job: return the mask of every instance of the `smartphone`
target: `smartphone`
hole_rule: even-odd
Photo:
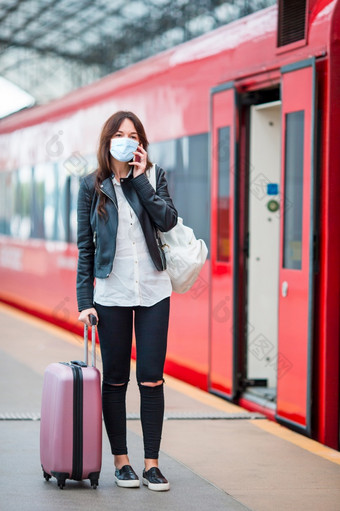
[[[134,160],[132,161],[139,162],[141,161],[141,157],[139,155],[135,155],[134,158]]]

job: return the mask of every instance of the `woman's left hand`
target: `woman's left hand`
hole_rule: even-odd
[[[130,163],[128,164],[133,166],[133,176],[134,178],[141,174],[145,173],[147,162],[147,153],[144,149],[142,145],[140,144],[137,149],[133,154],[135,155],[134,160],[133,162],[128,162]]]

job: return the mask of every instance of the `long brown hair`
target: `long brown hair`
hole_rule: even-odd
[[[96,171],[96,179],[95,188],[99,198],[98,209],[98,215],[105,216],[106,214],[105,204],[107,199],[107,196],[101,192],[100,184],[108,177],[112,176],[112,172],[110,158],[110,153],[111,139],[119,129],[122,122],[126,119],[131,120],[136,130],[140,143],[147,152],[148,145],[149,145],[143,125],[138,117],[133,113],[129,111],[118,111],[107,119],[102,129],[100,137],[98,152],[97,151],[98,168]],[[152,165],[148,158],[147,162],[146,169],[150,168]]]

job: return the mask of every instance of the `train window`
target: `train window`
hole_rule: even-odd
[[[303,164],[304,130],[304,111],[298,111],[286,114],[285,169],[284,188],[285,192],[284,205],[284,221],[283,244],[283,267],[291,269],[301,269],[302,263],[302,223],[303,201]]]
[[[218,129],[218,174],[217,227],[217,261],[229,262],[230,258],[230,127],[222,127]]]
[[[11,196],[11,183],[12,173],[8,172],[1,172],[0,175],[0,234],[10,234],[11,208],[12,197]]]
[[[32,227],[31,236],[34,238],[45,239],[44,218],[45,189],[44,181],[45,177],[44,166],[36,165],[33,170],[32,200]]]
[[[176,170],[176,140],[169,140],[158,143],[150,144],[150,156],[152,161],[158,164],[168,172]]]
[[[77,203],[79,187],[79,177],[71,175],[70,178],[70,236],[69,241],[72,243],[76,243],[77,239]]]
[[[55,233],[55,240],[62,241],[67,241],[69,234],[69,192],[70,194],[69,185],[69,178],[66,174],[65,166],[59,164],[57,167],[57,172],[56,203],[56,217],[57,229]]]
[[[9,193],[7,197],[9,200],[11,207],[11,212],[9,226],[9,234],[13,237],[19,237],[20,215],[20,210],[18,213],[19,205],[19,201],[18,170],[11,171],[11,177],[9,185]]]
[[[7,232],[7,216],[6,212],[7,204],[7,194],[8,192],[6,184],[7,177],[7,173],[5,172],[1,172],[0,175],[0,233],[2,234],[6,234]]]
[[[29,238],[31,234],[31,214],[32,192],[32,168],[28,166],[22,167],[13,174],[13,194],[12,198],[14,199],[12,220],[11,221],[11,232],[12,236],[25,240]]]
[[[208,160],[208,135],[205,133],[189,137],[152,144],[150,150],[152,161],[156,162],[166,171],[169,190],[179,214],[183,219],[186,224],[193,228],[196,236],[203,239],[209,245],[209,224],[210,210]]]
[[[53,164],[47,163],[44,164],[45,182],[45,193],[44,216],[44,222],[45,238],[48,240],[53,240],[57,239],[57,194],[57,189],[58,183],[57,178],[58,176],[57,171],[57,167]]]
[[[14,177],[14,172],[6,172],[5,175],[6,175],[5,186],[6,190],[5,203],[5,229],[4,233],[11,236],[11,222],[13,217],[14,197],[13,189]]]
[[[72,168],[68,162],[68,165],[64,165],[69,175],[68,180],[68,206],[69,228],[68,241],[75,244],[77,240],[77,205],[80,179],[84,176],[89,174],[95,171],[98,165],[96,155],[91,154],[84,157],[78,153],[77,157],[80,163],[75,167]]]

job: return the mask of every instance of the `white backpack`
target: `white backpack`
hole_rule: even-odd
[[[166,268],[171,280],[173,291],[180,293],[185,293],[193,286],[207,258],[208,250],[204,241],[200,239],[197,240],[192,229],[184,225],[182,217],[178,217],[178,222],[176,226],[169,231],[165,233],[158,231],[158,235],[161,241],[162,249],[166,259],[167,268]],[[154,164],[150,171],[149,181],[156,191],[156,164]]]

